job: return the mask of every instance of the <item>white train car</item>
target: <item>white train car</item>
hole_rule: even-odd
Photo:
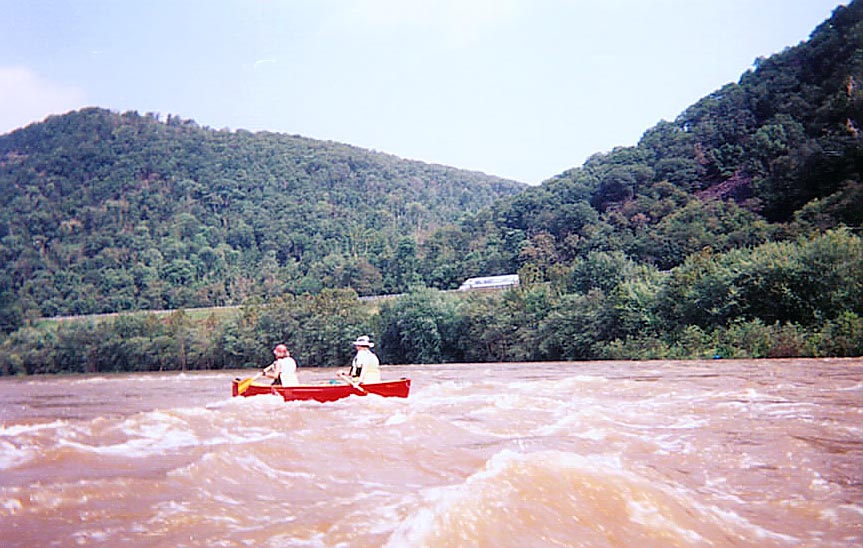
[[[482,277],[469,278],[459,287],[458,291],[463,291],[485,289],[502,289],[511,287],[515,287],[519,285],[519,277],[516,273],[509,275],[505,275]]]

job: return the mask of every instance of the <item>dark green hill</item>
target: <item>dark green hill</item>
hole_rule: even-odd
[[[69,314],[230,304],[286,292],[317,292],[323,287],[353,287],[361,294],[400,291],[413,281],[408,266],[416,245],[432,231],[491,204],[495,199],[520,192],[526,185],[478,173],[412,161],[351,146],[281,134],[217,131],[171,116],[163,123],[154,116],[90,108],[49,119],[0,137],[0,303],[8,322],[15,316]]]
[[[584,165],[565,172],[521,194],[499,201],[488,211],[431,242],[430,255],[453,256],[450,249],[469,243],[471,248],[456,267],[470,274],[515,270],[529,264],[551,278],[559,268],[596,251],[621,252],[633,260],[667,269],[682,263],[687,256],[707,250],[717,252],[790,238],[843,225],[859,228],[863,222],[863,27],[863,4],[858,0],[837,8],[831,18],[815,29],[808,40],[771,57],[758,59],[753,69],[685,110],[673,121],[663,121],[645,132],[638,145],[592,156]]]

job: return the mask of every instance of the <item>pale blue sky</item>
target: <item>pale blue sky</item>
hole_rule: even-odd
[[[269,130],[347,143],[418,160],[476,170],[535,184],[582,163],[590,154],[635,144],[644,131],[662,119],[670,120],[699,98],[740,77],[758,57],[770,55],[802,41],[842,2],[833,0],[235,0],[0,0],[0,133],[84,106],[178,115],[216,129]]]

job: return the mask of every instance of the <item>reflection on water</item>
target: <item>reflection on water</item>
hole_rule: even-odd
[[[385,367],[384,376],[413,378],[410,398],[355,397],[331,403],[283,402],[279,397],[230,398],[230,380],[242,371],[49,378],[0,379],[0,536],[3,546],[37,546],[78,544],[176,546],[639,546],[860,546],[863,541],[863,366],[859,359],[674,362],[612,362],[411,366]],[[332,378],[332,370],[300,370],[301,379],[310,382]]]

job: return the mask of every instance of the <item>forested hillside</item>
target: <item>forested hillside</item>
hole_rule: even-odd
[[[344,365],[350,354],[349,341],[362,332],[374,335],[385,363],[412,363],[644,358],[842,356],[863,355],[863,0],[839,8],[802,43],[756,62],[754,68],[669,120],[648,129],[636,146],[616,148],[533,187],[452,169],[408,162],[346,146],[281,135],[216,132],[173,117],[161,124],[153,116],[119,115],[94,109],[54,118],[0,138],[0,290],[4,329],[26,324],[3,339],[0,373],[232,367],[264,363],[275,340],[286,342],[304,365]],[[64,313],[176,307],[243,302],[237,315],[194,321],[181,309],[166,321],[153,315],[33,326],[27,318]],[[482,294],[442,293],[469,276],[514,273],[521,275],[518,289]],[[407,290],[406,296],[369,306],[356,299],[358,295]]]
[[[59,116],[0,137],[0,311],[4,331],[19,325],[24,317],[235,304],[252,297],[267,298],[285,293],[316,293],[325,287],[352,287],[362,295],[401,291],[415,280],[412,268],[417,244],[431,232],[491,204],[495,199],[521,191],[526,185],[473,172],[410,161],[346,145],[281,134],[217,131],[171,116],[161,123],[156,115],[120,114],[94,108]]]
[[[528,264],[538,267],[547,279],[561,274],[559,268],[596,251],[620,252],[633,260],[666,270],[681,264],[689,255],[707,250],[714,253],[786,239],[843,225],[858,228],[863,224],[863,134],[863,3],[856,1],[839,9],[812,33],[809,40],[769,58],[762,58],[735,83],[728,84],[685,110],[673,121],[663,121],[646,131],[637,145],[594,155],[587,162],[517,196],[505,199],[452,231],[439,232],[424,250],[431,257],[467,245],[481,251],[486,261],[507,265],[499,270],[511,270]],[[458,268],[468,273],[498,269],[475,265],[469,252]]]

